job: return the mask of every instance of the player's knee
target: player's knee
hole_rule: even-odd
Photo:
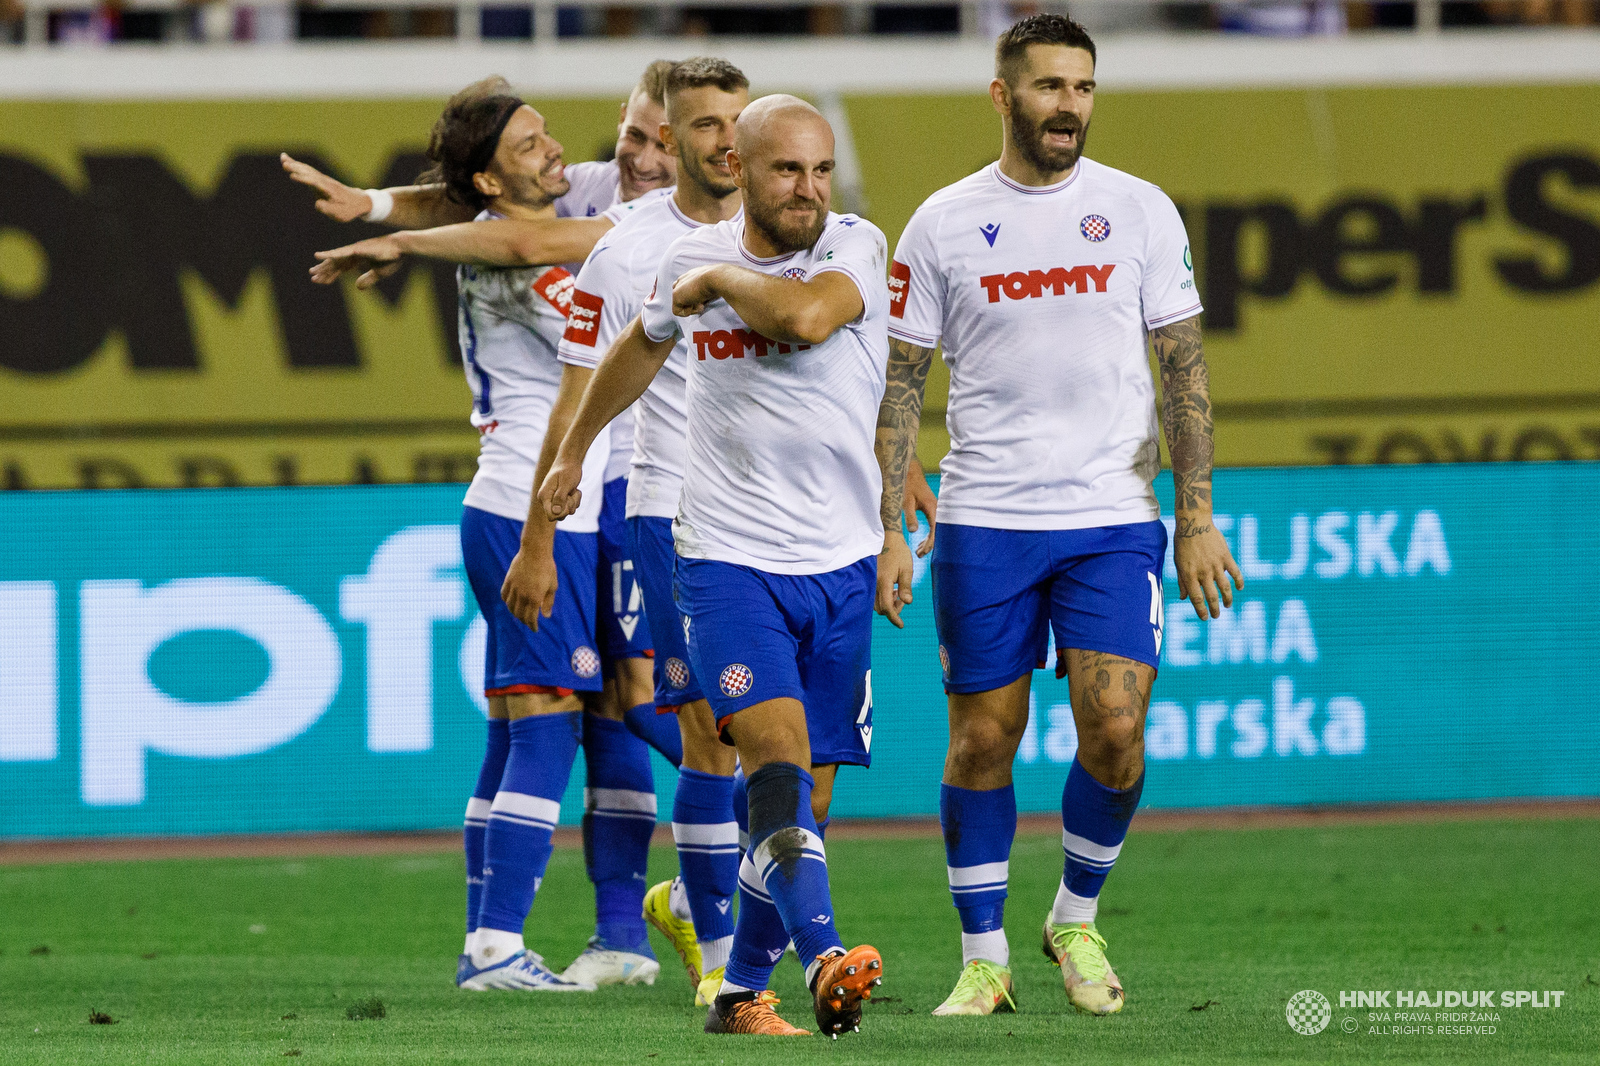
[[[951,733],[951,759],[964,768],[978,768],[991,766],[998,762],[1009,764],[1020,742],[1022,731],[1011,728],[1004,722],[988,716],[973,716],[961,722]]]
[[[1079,736],[1080,761],[1093,770],[1093,765],[1122,768],[1127,765],[1142,764],[1143,738],[1142,722],[1134,716],[1097,721],[1080,729]]]

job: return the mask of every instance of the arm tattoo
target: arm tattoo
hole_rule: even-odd
[[[875,450],[882,475],[881,517],[886,531],[900,529],[906,477],[910,459],[914,452],[924,398],[925,383],[931,366],[934,349],[917,346],[896,338],[890,338],[886,390],[877,419]]]
[[[1154,330],[1150,335],[1160,369],[1163,400],[1162,420],[1173,467],[1176,509],[1179,513],[1176,536],[1192,536],[1209,530],[1211,523],[1183,517],[1184,510],[1210,509],[1214,446],[1208,372],[1203,356],[1200,326],[1195,317]]]

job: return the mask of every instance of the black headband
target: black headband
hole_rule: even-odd
[[[476,147],[467,161],[467,171],[469,175],[485,171],[495,154],[500,139],[511,118],[525,103],[522,99],[510,96],[498,96],[491,98],[499,102],[500,113],[493,124],[490,131]]]

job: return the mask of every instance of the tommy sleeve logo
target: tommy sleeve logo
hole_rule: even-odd
[[[889,275],[890,314],[892,318],[903,319],[905,311],[910,279],[910,267],[898,261],[892,261]]]
[[[603,298],[580,290],[572,289],[569,316],[563,339],[571,343],[592,347],[596,346],[598,325],[604,302]]]

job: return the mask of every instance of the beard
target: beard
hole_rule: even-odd
[[[1041,119],[1016,111],[1012,118],[1013,141],[1024,159],[1042,173],[1059,173],[1072,169],[1082,155],[1087,140],[1087,125],[1083,124],[1075,114],[1051,114]],[[1047,133],[1070,132],[1075,135],[1071,147],[1062,148],[1046,145],[1044,138]]]
[[[737,186],[730,175],[725,177],[711,169],[714,158],[703,158],[684,155],[679,160],[680,180],[686,180],[707,193],[720,199],[728,196],[737,191]]]
[[[827,202],[790,197],[778,202],[761,202],[747,196],[744,206],[747,223],[755,228],[776,248],[787,254],[810,248],[815,244],[825,227],[828,208]],[[782,212],[789,207],[811,207],[815,209],[814,220],[807,224],[786,218]]]

